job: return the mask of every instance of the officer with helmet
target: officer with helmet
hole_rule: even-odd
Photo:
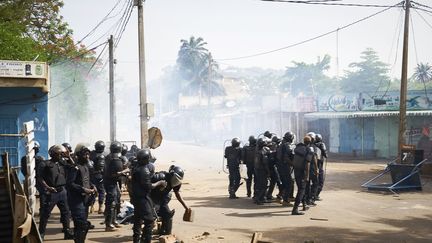
[[[245,164],[246,164],[247,170],[246,188],[247,190],[247,197],[251,197],[252,192],[251,190],[252,184],[252,180],[255,180],[254,173],[254,165],[256,148],[256,144],[257,140],[254,136],[250,136],[248,140],[250,144],[243,146],[242,151],[242,159]],[[255,188],[255,184],[254,182],[254,186]]]
[[[66,149],[61,145],[54,145],[49,149],[50,160],[42,161],[39,170],[39,174],[37,179],[38,183],[46,192],[46,198],[42,201],[39,226],[39,232],[43,240],[46,228],[52,210],[56,205],[60,210],[61,217],[60,220],[62,222],[64,235],[64,239],[73,239],[73,235],[70,229],[70,212],[67,200],[67,194],[65,186],[66,184],[66,176],[65,169],[61,162],[63,160],[62,155],[66,155]]]
[[[104,153],[105,147],[105,143],[100,140],[95,143],[94,147],[95,149],[90,152],[90,160],[93,161],[93,165],[90,169],[90,175],[91,181],[95,186],[97,190],[98,204],[98,214],[102,214],[103,212],[103,206],[105,198],[105,190],[103,181],[103,177],[105,164],[105,157]]]
[[[285,132],[282,142],[278,149],[277,154],[278,159],[277,164],[278,171],[282,182],[282,204],[285,206],[290,206],[289,198],[293,193],[294,186],[294,182],[292,176],[292,163],[294,155],[294,151],[295,145],[293,144],[295,135],[291,132]]]
[[[186,211],[190,211],[190,210],[181,196],[180,190],[184,176],[184,170],[178,166],[173,165],[169,167],[168,173],[164,171],[153,174],[155,175],[152,178],[152,182],[155,183],[159,181],[166,181],[167,185],[163,190],[156,189],[152,190],[151,195],[152,200],[156,207],[159,208],[158,213],[162,220],[162,222],[160,234],[165,235],[171,234],[172,230],[173,216],[176,210],[170,210],[169,205],[171,198],[171,191],[173,191],[177,199],[182,205]]]
[[[152,184],[152,176],[154,173],[154,167],[150,166],[149,160],[151,156],[149,149],[140,149],[136,155],[136,163],[133,168],[131,179],[131,201],[134,206],[133,243],[151,243],[151,235],[153,223],[155,218],[153,204],[150,195],[152,189],[158,187],[163,190],[167,185],[165,179]],[[144,228],[141,227],[144,222]]]
[[[77,158],[75,166],[69,170],[67,178],[68,200],[74,224],[74,239],[75,243],[85,243],[86,236],[91,224],[88,220],[88,209],[94,197],[96,189],[90,180],[89,163],[90,150],[85,146],[81,144],[78,144],[75,150],[75,154]]]
[[[266,201],[265,197],[267,190],[268,178],[270,174],[268,163],[268,157],[270,150],[266,146],[266,142],[265,138],[259,138],[257,141],[257,148],[255,156],[255,161],[254,165],[255,173],[255,198],[254,200],[256,204],[261,205]]]
[[[319,157],[318,158],[317,163],[318,161],[318,168],[319,172],[318,179],[318,187],[315,197],[316,202],[321,200],[319,196],[323,188],[324,184],[324,179],[325,181],[324,174],[324,162],[327,158],[327,153],[326,146],[322,139],[322,135],[320,134],[316,134],[316,139],[315,144],[321,152]]]
[[[229,187],[228,185],[229,197],[231,199],[235,199],[237,198],[236,194],[235,194],[238,189],[239,188],[241,179],[239,166],[241,162],[242,155],[242,151],[240,147],[240,140],[237,138],[233,138],[231,142],[231,146],[226,147],[225,150],[224,156],[227,160],[227,165],[229,172]]]
[[[110,144],[110,154],[106,155],[105,162],[104,174],[103,179],[104,187],[106,191],[105,212],[105,231],[116,231],[120,226],[116,221],[117,209],[117,205],[120,204],[119,198],[120,194],[119,184],[120,176],[123,175],[123,164],[120,155],[121,157],[122,143],[115,141]]]
[[[308,135],[307,136],[311,137],[311,141],[310,146],[314,153],[313,154],[313,158],[310,165],[310,179],[308,183],[306,185],[306,201],[308,205],[314,206],[316,205],[315,201],[315,197],[317,193],[318,189],[318,159],[321,155],[321,150],[316,146],[315,141],[316,135],[314,132],[310,132],[306,134]]]

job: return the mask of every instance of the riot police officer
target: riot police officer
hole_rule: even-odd
[[[312,149],[314,153],[313,152],[313,157],[310,166],[310,174],[309,178],[310,178],[309,182],[307,182],[306,187],[306,201],[308,205],[315,206],[315,196],[317,192],[318,188],[318,168],[317,157],[321,157],[321,153],[320,149],[316,146],[315,141],[316,134],[314,132],[310,132],[306,134],[311,137],[311,141],[310,146]]]
[[[105,155],[104,157],[105,144],[103,141],[99,140],[100,141],[95,142],[94,147],[95,148],[90,154],[90,160],[94,162],[93,167],[94,168],[90,168],[90,175],[91,181],[95,186],[97,190],[98,204],[98,214],[102,214],[103,212],[103,206],[105,198],[105,190],[103,181],[103,177],[105,164]]]
[[[227,165],[229,172],[229,184],[228,188],[229,196],[230,199],[235,199],[237,198],[236,194],[235,194],[238,189],[240,185],[240,181],[241,179],[239,166],[241,162],[242,152],[241,148],[240,147],[240,140],[237,138],[233,138],[231,142],[231,146],[226,147],[225,150],[224,156],[227,160]]]
[[[155,217],[153,205],[150,195],[152,189],[159,186],[163,189],[167,186],[166,181],[162,180],[152,184],[151,180],[154,172],[149,166],[150,153],[150,149],[142,149],[137,152],[136,163],[132,170],[131,183],[131,201],[134,206],[133,243],[151,243],[151,235],[153,223]],[[144,222],[144,230],[141,228]]]
[[[95,187],[91,183],[88,163],[89,161],[90,151],[85,145],[78,144],[75,150],[76,158],[77,156],[76,166],[75,166],[69,170],[67,179],[68,201],[74,223],[74,239],[75,243],[84,243],[86,238],[87,233],[91,225],[88,221],[88,209],[96,191]]]
[[[278,171],[282,182],[282,204],[285,206],[290,206],[289,198],[293,193],[293,187],[292,168],[292,163],[294,155],[294,147],[293,143],[294,139],[294,134],[291,132],[285,132],[282,142],[278,149],[277,154],[278,159],[277,164]]]
[[[306,185],[307,181],[309,181],[310,164],[314,156],[314,152],[310,145],[312,140],[310,136],[305,136],[302,143],[297,144],[294,150],[294,155],[293,164],[296,184],[297,186],[297,193],[292,211],[292,215],[303,215],[304,213],[298,211],[298,207],[302,201],[303,206],[303,210],[306,211],[307,209],[305,197],[305,193]]]
[[[156,189],[151,191],[151,198],[156,208],[159,208],[158,213],[162,220],[160,234],[165,235],[171,234],[172,230],[173,217],[176,210],[170,210],[169,205],[171,198],[171,191],[173,191],[175,195],[177,200],[181,203],[185,210],[190,210],[181,196],[180,190],[184,176],[184,170],[178,166],[173,165],[169,167],[168,172],[163,171],[154,174],[152,178],[152,183],[155,183],[159,181],[166,181],[167,185],[163,190]]]
[[[250,144],[243,146],[242,151],[242,159],[245,164],[246,164],[247,170],[246,188],[247,190],[247,197],[251,197],[252,192],[251,189],[252,185],[252,181],[255,180],[254,173],[254,165],[256,149],[256,144],[257,140],[256,140],[255,136],[250,136],[248,140]],[[255,188],[255,184],[254,182],[254,186]]]
[[[317,159],[319,173],[318,178],[318,188],[316,193],[315,198],[316,201],[320,201],[321,199],[319,196],[323,188],[325,179],[324,176],[324,162],[327,158],[327,152],[325,143],[323,142],[321,134],[316,134],[316,139],[315,144],[318,148],[320,151],[320,155]]]
[[[120,158],[122,146],[120,142],[115,141],[110,144],[110,154],[106,156],[104,172],[103,181],[106,192],[105,211],[105,221],[106,231],[115,231],[117,227],[120,227],[116,221],[117,209],[117,205],[120,204],[119,197],[120,194],[119,181],[120,176],[123,174],[123,164]]]
[[[269,201],[273,200],[273,196],[272,196],[275,186],[278,185],[279,191],[278,197],[280,197],[281,193],[281,181],[279,173],[276,165],[277,163],[277,150],[281,141],[281,139],[275,135],[270,139],[272,140],[268,144],[270,151],[268,157],[269,175],[269,181],[270,181],[266,195],[266,199]]]
[[[257,148],[255,156],[254,168],[255,176],[255,200],[254,200],[256,204],[261,205],[266,201],[265,197],[267,189],[268,179],[270,173],[268,163],[268,158],[269,150],[266,146],[266,141],[262,138],[257,139]]]
[[[63,225],[64,239],[74,239],[70,229],[70,213],[67,201],[67,193],[65,188],[66,182],[66,176],[65,169],[61,162],[62,160],[62,154],[66,154],[66,149],[61,145],[55,145],[50,149],[49,154],[52,159],[41,162],[40,169],[39,167],[40,172],[37,179],[39,184],[41,185],[46,192],[46,197],[44,201],[40,201],[43,205],[41,207],[39,227],[39,232],[42,238],[44,238],[46,227],[52,210],[56,204],[60,211],[61,217],[60,219]]]

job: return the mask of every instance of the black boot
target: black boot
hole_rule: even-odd
[[[65,228],[63,229],[64,233],[64,240],[74,239],[74,232],[69,228]]]
[[[139,235],[135,235],[134,233],[133,238],[133,243],[141,243],[141,236]]]
[[[81,226],[75,227],[74,232],[74,243],[85,243],[85,242],[87,231],[88,230],[83,227],[87,227],[89,226],[82,225]]]
[[[298,204],[295,204],[292,211],[292,215],[304,215],[304,213],[303,212],[299,212],[298,209]]]
[[[172,227],[173,219],[171,218],[167,219],[162,219],[162,225],[161,227],[162,235],[170,235],[172,232]]]

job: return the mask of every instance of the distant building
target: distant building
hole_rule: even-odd
[[[369,96],[364,93],[341,95],[332,95],[319,98],[317,112],[305,114],[305,118],[308,126],[308,130],[314,131],[322,134],[328,145],[330,152],[360,156],[377,157],[388,158],[397,156],[398,152],[399,110],[399,92],[376,92],[373,96]],[[407,117],[406,144],[414,145],[425,152],[425,157],[432,157],[432,146],[430,130],[432,129],[432,99],[426,96],[432,91],[408,91],[407,104]]]
[[[48,153],[48,94],[50,86],[49,79],[49,68],[46,63],[38,62],[32,62],[10,61],[0,60],[0,153],[9,152],[10,165],[18,167],[20,158],[25,155],[26,141],[20,137],[10,135],[22,133],[23,122],[34,121],[34,130],[35,140],[41,144],[40,154],[46,158]]]

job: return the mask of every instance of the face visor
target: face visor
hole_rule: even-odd
[[[171,173],[172,176],[170,182],[171,186],[174,187],[178,186],[182,184],[182,180],[181,176],[180,176],[176,173]]]

